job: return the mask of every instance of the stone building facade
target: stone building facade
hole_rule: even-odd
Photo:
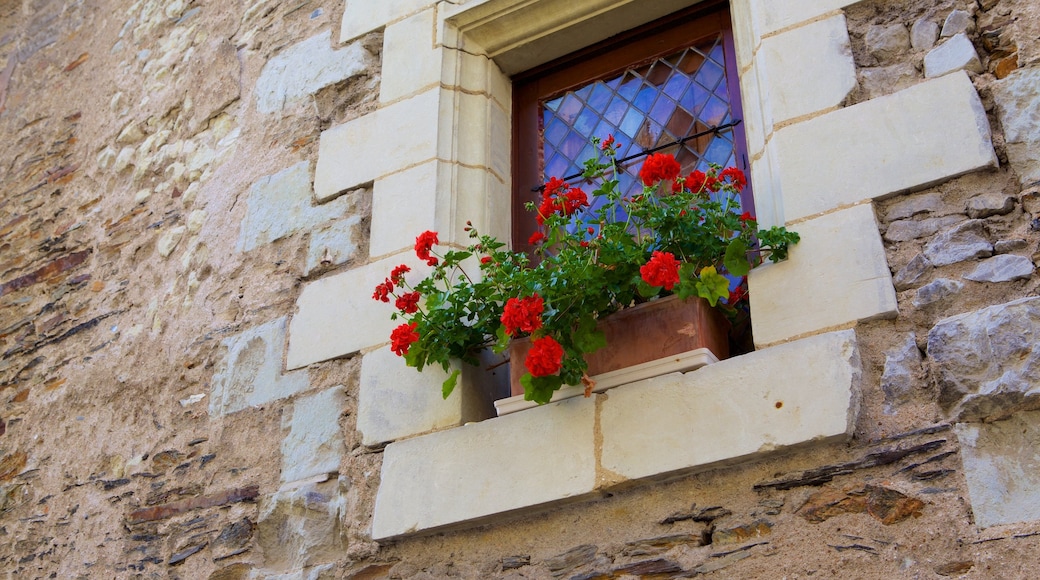
[[[13,0],[0,3],[0,569],[8,578],[409,579],[450,578],[1029,578],[1040,550],[1040,346],[1040,297],[1040,8],[1031,0],[733,0],[729,1],[757,214],[763,225],[785,224],[803,236],[787,261],[755,269],[749,279],[757,350],[689,373],[669,375],[489,420],[486,375],[468,374],[451,398],[441,401],[438,373],[416,374],[388,350],[389,312],[370,299],[373,286],[398,262],[418,266],[411,250],[417,232],[435,229],[447,244],[465,244],[465,223],[507,239],[510,225],[512,76],[698,2],[694,0],[318,0],[203,3],[198,0]]]

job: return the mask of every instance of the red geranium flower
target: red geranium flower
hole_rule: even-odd
[[[394,329],[391,334],[391,349],[399,356],[406,356],[411,345],[420,339],[420,335],[416,332],[417,322],[403,324]]]
[[[480,260],[481,264],[487,264],[491,262],[493,257],[489,256],[483,256]]]
[[[390,280],[397,284],[401,283],[404,274],[410,271],[410,269],[406,264],[401,264],[393,269],[390,276]]]
[[[437,265],[438,259],[430,255],[430,251],[432,246],[439,243],[437,232],[427,231],[420,234],[416,239],[415,250],[418,258],[426,261],[428,265],[433,266]]]
[[[421,296],[419,292],[415,291],[403,294],[396,299],[395,306],[400,310],[408,314],[415,313],[418,309],[418,303]]]
[[[660,181],[673,180],[679,176],[681,169],[680,165],[671,154],[652,154],[645,159],[639,175],[644,185],[651,186]]]
[[[545,185],[542,192],[543,199],[549,198],[555,195],[559,191],[566,191],[567,187],[567,183],[561,179],[556,177],[551,177],[549,181]]]
[[[750,212],[744,211],[739,217],[740,221],[746,222],[754,219]]]
[[[529,237],[528,243],[532,245],[536,245],[544,241],[546,237],[545,234],[540,231],[536,231]]]
[[[385,281],[377,285],[372,296],[373,299],[378,301],[389,302],[389,295],[393,292],[394,288],[393,282],[389,279],[386,279]]]
[[[655,287],[662,286],[667,290],[671,291],[675,284],[679,282],[679,274],[678,272],[680,264],[670,252],[658,252],[654,251],[649,261],[640,268],[640,273],[643,280],[648,284]]]
[[[512,336],[519,331],[531,333],[542,326],[541,316],[544,309],[544,303],[542,297],[536,294],[535,295],[519,299],[511,298],[506,302],[500,319],[504,326],[506,334]]]
[[[608,136],[601,144],[601,150],[605,151],[611,147],[615,142],[614,136],[612,134],[608,134]]]
[[[723,180],[728,177],[731,183],[738,191],[743,189],[746,185],[746,178],[743,172],[739,169],[735,167],[728,167],[719,174],[719,179]]]
[[[545,219],[551,215],[557,213],[564,215],[570,215],[582,208],[589,205],[586,193],[579,188],[570,188],[562,181],[553,177],[546,185],[538,211],[537,221],[539,225],[543,224]]]
[[[562,346],[551,336],[547,336],[533,340],[524,364],[533,377],[541,377],[555,374],[560,371],[564,352]]]

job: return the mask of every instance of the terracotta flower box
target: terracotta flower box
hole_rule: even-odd
[[[589,366],[588,373],[596,383],[592,391],[598,392],[624,384],[673,372],[684,372],[727,358],[729,354],[729,322],[703,299],[697,298],[684,301],[674,295],[617,312],[602,320],[597,327],[606,334],[607,346],[585,357]],[[524,390],[518,379],[526,372],[523,362],[530,347],[530,339],[523,338],[512,341],[509,351],[511,363],[510,373],[511,397],[495,402],[499,415],[537,405],[523,399]],[[553,397],[553,401],[585,393],[584,385],[562,387]]]

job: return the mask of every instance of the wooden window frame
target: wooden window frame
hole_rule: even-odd
[[[534,248],[527,241],[536,228],[535,219],[523,219],[529,213],[524,206],[528,201],[537,201],[538,192],[532,189],[544,182],[540,103],[578,87],[648,63],[721,33],[725,49],[726,71],[732,118],[743,119],[730,13],[727,0],[708,0],[701,3],[610,38],[519,74],[513,77],[512,219],[512,249],[531,253]],[[737,162],[746,174],[750,174],[744,126],[740,123],[733,128]],[[750,184],[741,195],[743,207],[754,213],[753,199]]]

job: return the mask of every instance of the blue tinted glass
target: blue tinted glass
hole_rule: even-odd
[[[631,138],[635,138],[645,118],[644,114],[635,108],[630,108],[619,126],[623,133],[624,133]]]
[[[596,124],[600,120],[600,116],[595,111],[590,108],[585,108],[579,116],[574,125],[575,130],[587,136],[591,136],[592,131]]]
[[[561,139],[567,134],[568,130],[567,125],[557,118],[553,118],[548,124],[544,132],[544,137],[545,141],[554,145],[558,145]]]
[[[633,103],[638,109],[644,112],[649,112],[657,96],[657,90],[653,87],[645,84],[639,91]]]
[[[589,106],[598,111],[603,112],[610,101],[613,93],[603,84],[596,83],[587,102]]]
[[[724,69],[723,69],[713,62],[707,60],[698,72],[696,76],[697,81],[709,89],[713,89],[720,79],[724,78]]]

